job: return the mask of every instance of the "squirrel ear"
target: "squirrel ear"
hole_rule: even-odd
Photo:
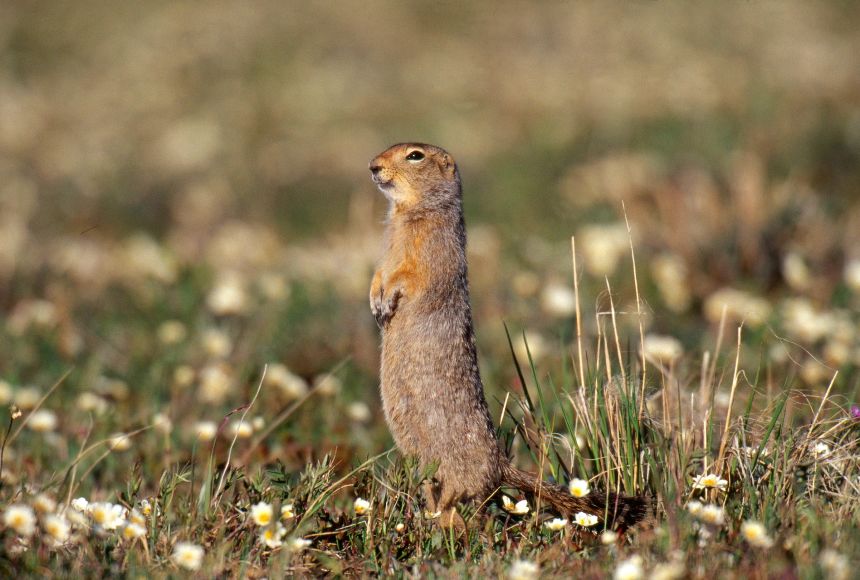
[[[442,153],[438,158],[437,163],[442,173],[449,178],[453,178],[456,171],[456,165],[452,157],[447,153]]]

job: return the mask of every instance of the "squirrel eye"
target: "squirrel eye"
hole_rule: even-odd
[[[426,157],[421,151],[416,150],[411,152],[406,156],[406,160],[411,161],[416,161],[414,162],[420,161]]]

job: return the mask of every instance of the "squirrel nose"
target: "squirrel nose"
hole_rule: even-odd
[[[375,176],[382,170],[382,166],[378,164],[374,164],[372,161],[369,167],[369,168],[374,177]]]

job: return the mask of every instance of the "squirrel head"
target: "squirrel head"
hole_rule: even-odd
[[[401,143],[387,149],[372,160],[369,165],[373,181],[392,203],[395,211],[430,210],[459,204],[461,193],[459,173],[453,157],[443,149],[432,145],[417,143]]]

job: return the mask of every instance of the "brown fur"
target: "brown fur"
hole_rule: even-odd
[[[504,484],[537,495],[567,516],[582,510],[601,517],[608,512],[610,521],[622,529],[636,523],[645,512],[642,500],[593,492],[584,498],[574,498],[562,487],[542,482],[538,476],[516,469],[500,449],[484,395],[478,366],[468,287],[460,178],[454,159],[443,149],[427,144],[395,144],[370,162],[373,180],[390,201],[384,253],[370,288],[371,309],[382,331],[381,390],[384,413],[396,443],[403,453],[417,456],[422,467],[438,464],[434,480],[423,485],[429,512],[442,512],[442,525],[463,527],[462,518],[456,513],[456,502],[467,500],[483,501]],[[424,156],[420,159],[406,159],[415,152]]]

